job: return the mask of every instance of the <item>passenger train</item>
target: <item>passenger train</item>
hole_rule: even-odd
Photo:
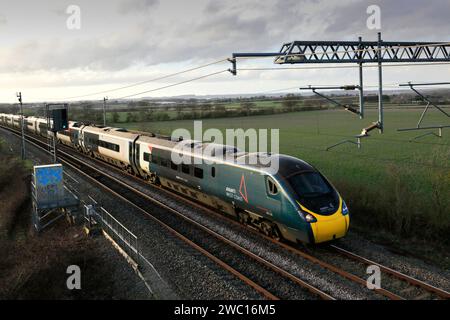
[[[274,174],[265,165],[239,164],[228,159],[244,159],[252,154],[240,151],[235,147],[191,141],[181,141],[149,133],[135,132],[124,129],[85,124],[80,122],[70,121],[68,130],[56,133],[57,142],[76,149],[80,152],[102,160],[153,183],[157,184],[221,212],[234,217],[244,224],[251,225],[272,238],[314,244],[332,241],[343,237],[348,233],[350,219],[347,205],[332,184],[315,168],[304,161],[287,155],[260,153],[257,157],[268,157],[279,162],[279,171]],[[53,133],[47,131],[47,120],[36,117],[24,117],[24,128],[27,132],[46,137]],[[181,143],[191,151],[188,155],[191,159],[198,157],[208,161],[193,162],[177,164],[172,161],[172,153]],[[0,114],[0,125],[16,128],[20,128],[20,115]],[[223,159],[225,154],[230,157]]]

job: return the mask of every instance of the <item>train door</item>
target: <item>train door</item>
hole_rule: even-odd
[[[141,169],[142,167],[144,171],[145,169],[149,174],[151,171],[151,154],[149,149],[146,153],[147,148],[143,147],[145,146],[143,144],[141,151],[142,149],[141,162]]]
[[[73,145],[78,146],[79,144],[79,130],[74,128],[71,128],[70,133],[70,139]]]
[[[131,169],[131,171],[135,172],[135,169],[133,163],[133,144],[134,143],[130,142],[128,144],[128,161],[130,165]]]
[[[129,152],[128,157],[129,155],[129,161],[132,171],[137,175],[139,175],[140,172],[137,167],[135,159],[135,154],[137,150],[133,150],[135,149],[134,146],[137,145],[135,142],[137,139],[137,138],[131,142],[128,143]]]
[[[134,153],[134,163],[136,170],[137,173],[142,177],[144,176],[143,171],[140,164],[140,144],[136,142],[134,144],[135,148]],[[137,140],[136,138],[135,142]]]
[[[281,209],[281,196],[280,191],[281,191],[278,185],[275,181],[274,179],[267,175],[266,180],[266,194],[268,214],[273,217],[279,213]]]
[[[77,134],[78,139],[78,143],[82,151],[86,152],[86,150],[84,140],[84,126],[82,129],[81,127],[79,131],[78,132],[78,136]]]

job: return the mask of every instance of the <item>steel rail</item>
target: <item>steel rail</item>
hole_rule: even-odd
[[[250,227],[246,228],[246,229],[253,233],[263,237],[269,241],[280,246],[289,251],[300,256],[305,259],[320,266],[349,280],[359,284],[364,287],[368,284],[365,280],[349,272],[323,261],[292,246],[275,240]],[[154,185],[149,185],[169,195],[203,210],[207,211],[217,217],[225,221],[231,222],[235,225],[242,227],[242,224],[217,212],[215,210],[198,203],[182,195],[162,187]],[[121,174],[125,175],[140,182],[145,182],[144,180],[120,169],[109,163],[96,158],[90,158],[91,160],[110,168]],[[375,288],[373,291],[392,300],[404,300],[404,298],[388,290],[381,288]],[[69,147],[65,146],[63,147],[73,152],[75,151]],[[81,157],[86,155],[75,152],[75,154]],[[145,194],[144,196],[149,199],[154,199]],[[197,225],[202,226],[195,221],[194,221]],[[188,218],[188,219],[193,221],[192,219]]]
[[[275,244],[303,258],[347,279],[366,287],[367,283],[365,280],[357,276],[331,264],[327,263],[288,244],[276,240],[263,234],[254,228],[247,227],[246,230],[258,235]],[[212,209],[197,203],[183,196],[166,189],[159,187],[158,188],[166,193],[201,209],[213,214],[217,217],[238,226],[243,227],[242,224],[219,213]],[[394,293],[382,288],[378,289],[376,287],[373,291],[392,300],[404,300],[404,298]]]
[[[450,299],[450,293],[442,289],[436,287],[417,279],[385,266],[381,264],[368,259],[344,249],[339,247],[335,245],[330,245],[330,247],[340,254],[348,257],[352,259],[363,263],[367,265],[375,265],[379,267],[383,271],[399,279],[403,280],[407,282],[413,286],[419,287],[429,292],[433,293],[441,298],[446,299]]]
[[[257,291],[259,293],[266,298],[270,300],[279,300],[279,298],[253,281],[223,261],[212,254],[208,251],[187,238],[183,235],[168,225],[153,216],[144,209],[134,203],[115,191],[103,184],[95,178],[85,172],[75,164],[60,157],[60,161],[65,163],[73,169],[93,182],[117,197],[121,199],[140,211],[163,227],[175,236],[191,247],[198,251],[217,264]],[[45,143],[26,134],[27,142],[48,154],[49,152],[45,146],[39,145]],[[14,130],[8,127],[0,126],[2,128],[14,133],[15,135],[19,135]],[[67,155],[63,150],[60,154]],[[38,142],[29,141],[31,139]],[[67,156],[73,158],[73,157],[69,155]],[[87,165],[83,163],[82,165]]]
[[[330,246],[341,254],[342,254],[369,265],[375,265],[379,266],[381,270],[409,283],[412,285],[420,287],[427,291],[432,292],[444,299],[450,299],[450,294],[444,290],[438,288],[419,280],[387,267],[363,257],[357,255],[334,245]],[[366,287],[366,281],[359,277],[313,256],[288,244],[277,241],[269,237],[250,227],[246,229],[265,238],[273,243],[278,245],[289,251],[306,259],[347,279],[362,285]],[[196,202],[184,196],[159,186],[151,185],[153,187],[173,197],[175,197],[194,206],[213,214],[219,218],[242,227],[242,224],[230,218],[225,216],[210,208]],[[206,229],[206,227],[180,213],[172,208],[145,194],[140,191],[135,190],[146,198],[152,201],[156,201],[169,210],[175,212],[200,227]],[[136,176],[123,171],[116,167],[106,162],[93,158],[92,160],[109,167],[122,174],[124,174],[140,182],[145,182],[144,180]],[[386,289],[381,288],[372,290],[392,300],[404,300],[404,298]],[[226,241],[231,245],[238,245],[211,230],[218,236]],[[64,148],[75,151],[65,145]],[[123,184],[123,182],[115,178],[113,179]],[[252,255],[254,254],[244,248],[242,248]],[[78,153],[76,155],[85,156]]]
[[[224,237],[218,233],[206,227],[162,202],[151,197],[116,178],[93,167],[83,162],[82,166],[87,166],[99,173],[120,184],[132,192],[172,212],[186,221],[200,228],[212,236],[233,247],[239,251],[269,268],[288,279],[307,289],[309,291],[325,300],[335,300],[333,297],[293,275],[279,267],[253,253],[239,245]],[[111,190],[114,194],[137,208],[141,211],[151,216],[158,221],[161,221],[153,216],[148,211],[137,205],[122,195],[112,190]],[[63,152],[64,155],[74,159],[74,157]],[[197,246],[195,243],[183,236],[187,241],[191,242]],[[77,163],[81,160],[75,159]]]
[[[364,287],[368,284],[364,279],[328,263],[325,262],[287,244],[275,240],[248,226],[248,230],[253,233],[263,237],[269,241],[280,246],[289,251],[302,257],[311,262],[316,264],[351,281],[356,282]],[[196,207],[209,212],[219,218],[239,226],[242,227],[242,224],[217,212],[210,208],[196,202],[180,194],[171,191],[165,188],[153,185],[149,185],[169,195]],[[145,182],[140,178],[127,172],[125,172],[114,166],[109,163],[93,158],[92,160],[99,163],[140,182]],[[405,300],[401,296],[382,288],[378,289],[376,287],[373,291],[392,300]],[[194,221],[198,226],[203,227],[202,225],[195,221]],[[152,198],[144,194],[147,198],[152,199]],[[84,156],[77,153],[77,155]],[[193,221],[192,219],[188,218],[189,220]],[[72,149],[68,148],[72,151]],[[224,237],[220,235],[220,237]]]
[[[206,227],[162,202],[151,197],[116,178],[80,160],[64,151],[60,150],[59,154],[69,158],[74,160],[75,164],[65,159],[60,159],[107,190],[116,196],[122,199],[150,217],[176,235],[184,241],[195,248],[200,251],[245,282],[269,299],[279,299],[277,297],[251,280],[204,249],[199,246],[159,219],[155,217],[148,211],[122,195],[118,193],[77,167],[77,164],[88,167],[98,173],[112,180],[126,188],[130,191],[154,203],[163,208],[172,212],[186,221],[200,228],[217,239],[231,246],[242,253],[264,265],[275,272],[299,285],[320,298],[326,300],[336,300],[332,296],[311,285],[281,268],[266,260],[228,239],[216,232]],[[42,144],[46,143],[28,135],[27,137],[37,141]],[[39,147],[46,151],[43,147]]]
[[[250,227],[246,228],[246,229],[253,233],[263,237],[271,242],[280,246],[287,250],[323,267],[347,279],[357,283],[365,287],[367,283],[365,280],[353,274],[333,265],[319,259],[293,246],[273,239]],[[357,257],[367,264],[374,265],[378,265],[380,269],[410,283],[419,286],[428,291],[432,291],[439,296],[446,299],[450,298],[449,293],[443,290],[389,268],[365,258],[352,253],[348,251],[345,251],[350,255]],[[222,214],[211,208],[194,201],[182,195],[162,187],[154,185],[149,185],[169,195],[212,214],[220,219],[233,223],[235,225],[242,227],[242,224]],[[404,298],[386,289],[381,288],[379,289],[375,288],[372,290],[392,300],[404,300]],[[93,160],[111,168],[118,172],[126,175],[140,182],[145,182],[144,180],[136,176],[123,171],[109,163],[100,160],[95,158]],[[338,247],[331,245],[338,250]],[[150,198],[147,194],[146,197]],[[68,149],[73,150],[67,147]]]

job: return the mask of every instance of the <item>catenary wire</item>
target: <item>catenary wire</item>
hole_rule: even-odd
[[[142,85],[148,83],[154,82],[168,78],[197,70],[204,68],[227,61],[227,59],[223,59],[195,67],[169,74],[159,77],[139,82],[128,85],[115,88],[107,90],[95,92],[92,93],[75,96],[64,98],[59,100],[68,100],[80,98],[87,97],[100,94],[108,93],[121,90],[130,88]]]
[[[143,94],[157,91],[176,86],[184,84],[202,79],[210,77],[216,75],[226,72],[230,72],[228,71],[230,70],[227,69],[211,73],[201,76],[172,84],[157,88],[144,91],[124,96],[117,98],[113,98],[117,100],[124,99],[137,96]]]

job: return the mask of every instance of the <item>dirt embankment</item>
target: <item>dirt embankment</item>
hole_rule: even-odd
[[[87,237],[80,226],[71,226],[63,219],[50,228],[39,234],[35,234],[31,225],[30,176],[31,168],[25,168],[24,163],[0,151],[0,251],[1,255],[0,264],[0,299],[149,299],[148,293],[139,279],[131,270],[124,260],[110,245],[103,237],[91,238]],[[69,276],[66,272],[69,265],[78,265],[81,270],[81,290],[68,290],[66,283]]]

